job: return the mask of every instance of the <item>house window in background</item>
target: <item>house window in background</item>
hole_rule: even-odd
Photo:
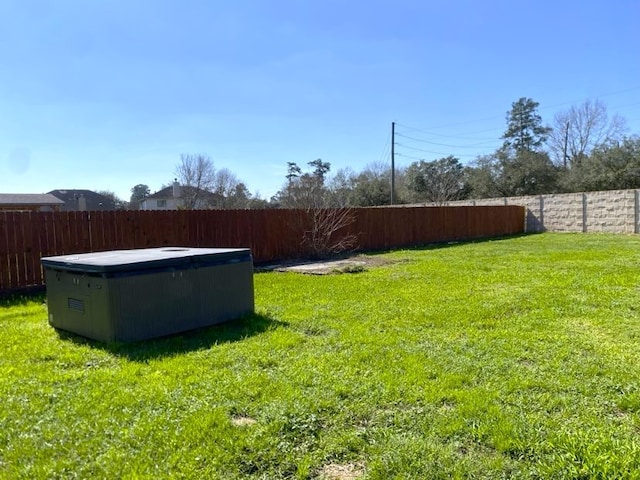
[[[166,208],[166,199],[161,199],[163,200],[157,200],[157,207],[160,208]]]

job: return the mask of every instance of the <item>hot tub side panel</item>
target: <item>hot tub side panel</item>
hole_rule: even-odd
[[[169,335],[198,327],[199,309],[195,280],[194,269],[182,269],[172,271],[148,272],[132,275],[116,276],[110,279],[110,309],[114,325],[115,339],[124,342],[141,340]]]
[[[109,308],[109,283],[99,276],[93,276],[75,272],[45,268],[45,279],[47,290],[48,321],[54,328],[77,334],[89,338],[102,341],[115,341],[115,334]]]
[[[206,267],[197,268],[198,287],[200,291],[198,296],[201,304],[198,327],[216,324],[244,316],[254,312],[253,262],[249,260]]]

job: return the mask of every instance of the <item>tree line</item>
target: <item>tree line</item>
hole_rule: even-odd
[[[603,190],[640,188],[640,136],[627,134],[626,121],[618,115],[609,116],[605,103],[598,101],[588,101],[557,113],[552,127],[544,125],[538,111],[539,103],[529,98],[523,97],[513,102],[506,116],[506,129],[502,136],[502,145],[492,153],[479,156],[466,166],[455,155],[429,160],[418,160],[396,171],[396,203],[429,202],[442,205],[450,200]],[[374,164],[359,173],[341,170],[328,183],[328,196],[337,200],[340,205],[364,206],[388,204],[390,199],[390,169],[386,165]]]
[[[475,198],[621,189],[640,187],[640,138],[636,135],[626,135],[626,121],[618,115],[609,116],[605,105],[599,101],[588,101],[555,114],[553,127],[543,126],[541,118],[537,113],[538,103],[528,98],[522,98],[512,104],[512,108],[507,114],[507,128],[502,137],[504,144],[493,153],[478,158],[463,171],[464,190],[450,192],[452,197]]]
[[[493,152],[479,156],[466,166],[454,155],[433,159],[418,160],[395,171],[394,194],[395,203],[429,203],[443,204],[451,200],[619,189],[640,188],[640,136],[627,134],[626,123],[622,116],[608,114],[606,105],[598,100],[588,101],[557,113],[552,126],[544,125],[538,112],[539,102],[523,97],[514,102],[506,115],[506,129],[500,138],[504,143]],[[318,158],[302,166],[295,162],[287,162],[287,171],[280,190],[268,200],[250,192],[244,183],[227,168],[217,169],[207,154],[183,154],[175,170],[175,180],[180,184],[184,209],[203,208],[240,209],[251,208],[295,208],[358,207],[388,205],[391,200],[391,169],[388,163],[380,162],[368,164],[361,172],[345,167],[331,174],[331,164]],[[110,192],[100,192],[112,196],[120,208],[132,207],[151,194],[149,187],[143,183],[132,187],[129,202],[120,200]]]
[[[187,210],[200,209],[232,209],[265,208],[269,207],[269,202],[261,198],[259,194],[252,194],[244,183],[228,168],[217,169],[212,159],[207,154],[182,154],[174,172],[175,176],[173,181],[162,184],[159,190],[172,189],[174,183],[178,184],[180,200],[179,208]],[[117,209],[138,209],[142,201],[152,195],[150,187],[146,184],[137,184],[131,188],[131,195],[128,202],[117,197],[113,192],[107,191],[97,192],[115,199]]]
[[[492,153],[480,156],[465,166],[455,155],[429,160],[419,160],[395,171],[395,203],[428,203],[443,204],[451,200],[604,190],[640,188],[640,136],[626,134],[626,121],[618,115],[609,116],[606,105],[599,101],[588,101],[557,113],[552,127],[544,125],[538,111],[539,103],[529,98],[523,97],[513,102],[506,116],[506,129],[501,137],[502,145]],[[389,204],[391,199],[391,173],[389,165],[382,163],[371,164],[360,172],[344,169],[338,170],[334,176],[326,178],[331,165],[318,160],[308,163],[311,170],[305,173],[294,163],[289,163],[287,181],[271,202],[277,206],[297,206],[305,194],[314,192],[315,202],[333,206],[372,206]]]

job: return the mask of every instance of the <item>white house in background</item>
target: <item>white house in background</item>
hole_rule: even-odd
[[[192,191],[197,189],[195,187],[185,186],[181,186],[176,180],[172,186],[167,187],[151,195],[140,201],[140,210],[176,210],[184,208],[184,204],[183,193]],[[198,198],[196,202],[195,209],[203,209],[208,208],[215,195],[209,192],[203,190],[199,190]]]

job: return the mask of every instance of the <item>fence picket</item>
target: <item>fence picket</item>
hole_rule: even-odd
[[[6,212],[0,211],[0,291],[11,289],[10,276],[9,256],[8,239],[8,232],[11,227],[8,221]]]
[[[11,288],[17,288],[25,284],[18,260],[18,256],[17,252],[21,249],[18,243],[18,239],[21,234],[22,226],[18,219],[20,214],[15,212],[7,212],[6,215],[7,222],[9,227],[7,231],[7,244],[8,258],[9,284]]]
[[[40,232],[43,228],[42,223],[42,217],[35,212],[30,213],[28,222],[24,227],[24,233],[25,247],[24,251],[26,272],[26,280],[29,285],[39,285],[43,281],[41,272],[40,261],[41,256],[40,237]]]

